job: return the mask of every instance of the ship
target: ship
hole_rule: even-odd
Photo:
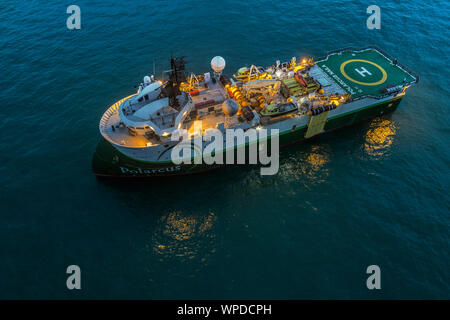
[[[116,102],[103,113],[99,123],[101,137],[93,157],[92,165],[94,174],[98,177],[120,177],[129,178],[171,176],[197,173],[221,167],[227,164],[190,161],[181,163],[173,160],[172,151],[180,142],[180,138],[174,139],[177,130],[185,129],[192,151],[190,160],[209,146],[206,142],[197,147],[194,142],[216,130],[223,132],[228,129],[240,129],[244,131],[251,129],[276,129],[280,148],[369,119],[391,113],[397,109],[408,88],[418,83],[419,76],[378,47],[369,46],[356,49],[350,47],[328,52],[325,56],[315,59],[310,57],[300,58],[294,57],[285,63],[277,59],[272,66],[262,67],[253,65],[242,67],[230,77],[223,72],[226,64],[224,58],[217,56],[211,60],[211,71],[200,74],[187,73],[185,57],[171,57],[169,70],[158,80],[153,75],[144,77],[136,92]],[[257,137],[233,148],[248,148],[259,141]],[[229,152],[224,141],[223,150],[215,150],[214,154]],[[199,120],[202,124],[200,132],[195,125]]]

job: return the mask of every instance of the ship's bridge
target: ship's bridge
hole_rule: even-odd
[[[158,136],[170,134],[175,130],[180,127],[187,115],[194,105],[191,97],[187,92],[182,92],[176,98],[181,109],[179,111],[170,106],[169,102],[169,98],[161,98],[148,102],[144,100],[143,101],[139,101],[138,97],[128,99],[123,102],[118,109],[118,113],[121,120],[125,125],[134,130],[139,134],[143,135],[150,129]]]
[[[385,88],[403,87],[407,86],[418,81],[418,77],[416,76],[404,66],[399,64],[396,60],[390,57],[378,48],[372,47],[356,51],[350,48],[328,53],[327,57],[317,60],[317,66],[344,90],[352,95],[353,100],[366,96],[372,96],[377,97],[382,96],[386,93]]]

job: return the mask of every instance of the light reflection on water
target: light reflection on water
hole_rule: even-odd
[[[281,161],[279,173],[280,178],[287,182],[294,180],[302,180],[306,185],[323,183],[326,180],[329,174],[329,170],[326,165],[330,160],[330,151],[328,146],[324,145],[312,145],[306,149],[308,150],[299,150],[292,155],[285,161]]]
[[[194,214],[185,214],[180,211],[172,211],[162,216],[159,220],[152,237],[152,249],[155,254],[159,256],[161,261],[165,259],[176,258],[181,260],[198,258],[202,255],[202,262],[207,258],[204,256],[215,252],[215,234],[213,231],[213,226],[218,217],[212,212],[206,215]]]
[[[369,129],[366,134],[365,138],[364,149],[365,153],[370,156],[374,159],[379,159],[390,151],[391,146],[394,140],[395,134],[397,129],[395,124],[392,120],[388,119],[377,118],[371,121]]]
[[[253,192],[257,187],[264,188],[273,185],[283,184],[295,182],[301,182],[308,190],[329,180],[334,161],[339,161],[339,159],[348,155],[361,148],[363,157],[367,157],[371,160],[379,160],[386,156],[390,152],[395,136],[397,129],[396,123],[390,119],[380,118],[375,118],[369,122],[368,127],[365,133],[360,131],[354,133],[358,135],[358,143],[352,145],[352,140],[348,138],[348,142],[344,148],[338,147],[339,143],[332,140],[328,145],[325,140],[320,140],[309,142],[305,142],[287,153],[282,152],[280,155],[280,164],[279,171],[275,179],[266,179],[259,174],[259,170],[254,170],[245,177],[244,184],[251,186]],[[336,154],[336,159],[333,160],[332,154]]]

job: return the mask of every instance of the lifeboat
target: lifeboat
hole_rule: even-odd
[[[240,81],[247,80],[249,75],[250,69],[247,67],[243,67],[239,69],[238,70],[233,76],[236,80]]]
[[[307,83],[303,76],[302,77],[301,73],[297,72],[294,76],[297,82],[303,86],[303,87],[307,87]]]
[[[249,68],[247,67],[243,67],[238,70],[233,76],[236,80],[241,81],[249,81],[257,79],[265,79],[270,78],[270,75],[266,72],[265,71],[263,67],[260,67],[253,65]]]
[[[293,112],[297,110],[297,106],[292,103],[286,103],[282,104],[272,104],[268,105],[262,110],[260,112],[262,116],[274,117],[284,115]]]

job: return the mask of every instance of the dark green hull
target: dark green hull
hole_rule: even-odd
[[[211,165],[201,164],[177,165],[170,162],[158,163],[141,161],[133,159],[121,153],[106,140],[102,138],[98,145],[93,158],[93,171],[99,177],[125,177],[129,178],[180,175],[197,173],[214,169],[224,165]],[[349,113],[341,114],[329,119],[325,125],[324,129],[324,133],[354,124],[358,122],[392,112],[396,109],[402,98],[400,97],[381,103],[372,105]],[[279,142],[281,147],[305,140],[305,134],[307,130],[307,126],[302,126],[294,129],[288,132],[280,132]]]

